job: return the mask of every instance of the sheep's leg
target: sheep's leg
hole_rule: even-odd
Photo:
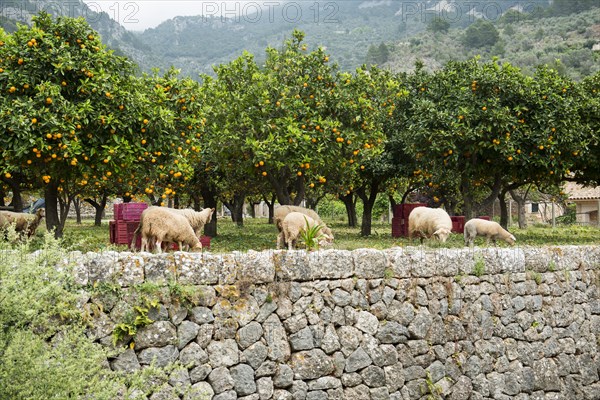
[[[281,249],[284,246],[285,242],[283,232],[280,232],[277,237],[277,249]]]
[[[161,241],[157,239],[155,243],[155,247],[156,247],[158,253],[162,253],[162,241]]]
[[[288,250],[293,250],[295,242],[295,240],[288,239]]]

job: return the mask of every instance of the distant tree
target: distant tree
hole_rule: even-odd
[[[446,20],[440,17],[436,17],[428,24],[427,29],[429,31],[436,33],[436,32],[447,33],[450,27],[450,23]]]
[[[490,47],[496,44],[499,39],[499,33],[491,22],[482,20],[478,20],[467,28],[463,37],[463,43],[466,47],[473,48]]]
[[[504,35],[509,36],[513,36],[516,32],[513,26],[509,24],[509,25],[506,26],[503,31]]]
[[[388,48],[385,44],[386,43],[381,42],[379,46],[380,60],[380,64],[382,64],[388,61],[390,52]]]
[[[390,52],[388,48],[382,41],[379,45],[370,45],[368,49],[366,58],[365,63],[368,65],[380,65],[388,61]]]
[[[526,18],[524,14],[516,10],[512,9],[504,13],[500,19],[500,22],[503,23],[510,24],[524,20]]]
[[[564,16],[588,10],[597,5],[597,0],[554,0],[552,6],[552,14],[559,16]]]

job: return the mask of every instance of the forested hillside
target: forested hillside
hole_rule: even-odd
[[[416,2],[389,0],[345,1],[337,2],[278,2],[263,8],[237,5],[239,17],[222,18],[216,11],[213,15],[180,17],[165,21],[155,28],[136,33],[128,31],[104,13],[96,13],[81,2],[66,1],[30,0],[17,2],[0,0],[1,15],[0,24],[8,33],[14,31],[18,23],[31,23],[31,16],[43,9],[55,15],[82,16],[100,33],[103,41],[118,54],[125,54],[135,61],[143,72],[157,68],[165,70],[172,66],[182,70],[183,75],[197,78],[199,73],[213,73],[213,66],[230,61],[240,56],[244,50],[249,51],[261,62],[265,56],[264,50],[268,45],[279,49],[295,28],[305,31],[308,47],[323,46],[342,70],[353,71],[363,63],[384,65],[395,71],[412,70],[417,59],[423,60],[427,69],[437,69],[451,59],[463,60],[480,54],[485,60],[495,56],[530,71],[540,64],[552,64],[576,80],[599,69],[598,53],[593,46],[600,47],[600,11],[593,0],[538,0],[526,2],[515,0],[469,2],[440,0]]]
[[[389,52],[388,61],[385,65],[396,71],[412,70],[417,59],[421,59],[429,70],[436,70],[450,60],[465,60],[480,54],[484,60],[496,56],[502,61],[506,61],[523,69],[527,72],[532,72],[537,65],[544,64],[550,65],[574,79],[579,79],[600,70],[600,8],[593,8],[589,10],[564,16],[543,16],[539,18],[528,18],[527,15],[512,11],[495,22],[480,20],[470,25],[465,30],[444,26],[429,25],[426,31],[405,40],[400,40],[386,46]]]

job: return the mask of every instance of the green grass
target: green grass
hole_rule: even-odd
[[[268,224],[266,219],[262,218],[254,219],[250,218],[244,219],[244,226],[240,228],[233,224],[229,218],[220,218],[218,222],[218,231],[219,235],[211,240],[211,253],[224,253],[233,251],[264,250],[276,248],[276,242],[277,232],[274,226]],[[509,230],[517,237],[517,246],[566,245],[579,245],[600,244],[600,229],[596,227],[570,226],[560,226],[554,229],[549,226],[534,226],[523,231],[513,227]],[[412,243],[406,238],[391,238],[391,226],[387,223],[377,222],[373,224],[371,236],[366,238],[360,237],[360,228],[349,228],[344,221],[339,220],[329,223],[335,235],[334,249],[353,250],[359,248],[387,249],[396,246],[419,246],[419,241],[415,239]],[[90,251],[120,250],[124,251],[128,249],[125,245],[118,246],[109,244],[108,221],[104,221],[102,227],[95,227],[92,220],[84,220],[81,225],[76,225],[74,221],[68,220],[63,240],[63,247],[70,250]],[[460,248],[464,246],[463,235],[453,234],[444,245],[430,239],[425,241],[425,246],[429,248]],[[476,237],[475,246],[485,246],[485,239]],[[498,247],[508,247],[506,243],[499,241]],[[35,240],[39,240],[40,232]]]

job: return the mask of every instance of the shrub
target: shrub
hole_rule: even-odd
[[[105,367],[107,355],[104,348],[95,343],[84,334],[85,324],[77,306],[79,294],[68,267],[60,269],[56,268],[64,257],[60,244],[48,233],[44,238],[41,250],[29,254],[31,243],[12,245],[6,242],[0,244],[0,344],[0,398],[17,399],[80,398],[85,396],[91,399],[114,399],[120,386],[114,373]]]

